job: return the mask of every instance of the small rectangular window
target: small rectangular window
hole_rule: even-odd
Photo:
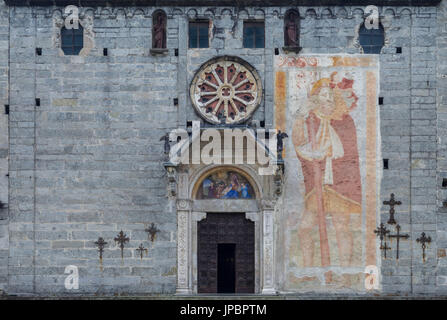
[[[243,43],[245,48],[265,48],[265,33],[264,22],[244,22],[243,31]]]
[[[209,40],[208,36],[209,26],[209,22],[207,21],[197,21],[195,22],[190,22],[189,25],[189,48],[208,48],[209,46]]]

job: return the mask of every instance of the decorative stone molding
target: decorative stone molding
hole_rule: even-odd
[[[223,7],[212,7],[208,6],[188,8],[189,7],[175,6],[175,3],[164,5],[160,4],[156,7],[120,7],[118,6],[110,7],[108,1],[107,6],[101,6],[101,2],[94,2],[99,5],[94,7],[84,6],[79,7],[79,16],[82,20],[85,15],[90,15],[95,18],[110,19],[114,19],[119,15],[125,18],[132,18],[136,16],[140,16],[151,19],[153,12],[161,8],[166,11],[168,19],[186,15],[196,18],[206,18],[213,19],[218,18],[224,15],[230,15],[234,18],[239,19],[252,19],[273,16],[283,20],[286,11],[290,9],[298,9],[302,20],[311,18],[320,19],[324,18],[331,19],[336,18],[351,19],[355,16],[364,16],[364,12],[365,6],[350,6],[346,3],[341,4],[335,8],[330,8],[327,3],[320,6],[316,3],[312,7],[306,6],[283,6],[279,4],[275,7],[264,6],[261,11],[259,7],[246,7],[242,9],[233,6]],[[382,3],[378,5],[381,18],[386,16],[399,18],[403,15],[408,15],[417,14],[418,4],[402,6],[395,4]],[[37,16],[42,15],[48,18],[56,15],[63,16],[63,7],[67,4],[61,4],[60,7],[46,6],[39,7],[39,11],[34,12]],[[369,5],[375,5],[372,1]]]
[[[273,234],[274,230],[273,225],[273,218],[274,214],[273,211],[268,210],[263,212],[263,251],[262,249],[263,256],[262,260],[263,266],[263,273],[262,294],[276,294],[274,276],[274,241]]]
[[[264,7],[295,6],[304,6],[308,5],[319,6],[361,6],[365,5],[365,0],[332,0],[320,1],[298,0],[242,0],[237,2],[238,7],[251,7],[255,8]],[[184,7],[186,6],[199,7],[197,6],[206,7],[212,6],[217,7],[233,7],[236,3],[232,0],[221,0],[217,2],[214,0],[160,0],[156,1],[150,0],[143,0],[139,1],[139,6],[152,6],[155,4],[159,6],[175,6]],[[372,0],[367,2],[367,5],[388,6],[437,6],[442,0]],[[68,3],[63,0],[56,0],[52,1],[42,0],[36,0],[32,1],[24,0],[5,0],[6,4],[12,6],[54,6],[63,6]],[[128,1],[120,0],[98,0],[94,2],[95,6],[109,6],[113,8],[128,4]],[[79,0],[75,3],[83,7],[92,5],[92,1],[88,0]]]
[[[189,254],[190,250],[189,231],[189,211],[177,211],[177,223],[178,227],[177,244],[177,291],[176,289],[177,294],[189,294],[191,293],[189,285]]]

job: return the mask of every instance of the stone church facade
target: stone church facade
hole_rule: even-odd
[[[66,31],[66,1],[0,1],[0,108],[0,230],[0,292],[6,295],[191,295],[227,292],[266,295],[445,295],[447,291],[447,183],[446,140],[447,127],[446,2],[437,0],[411,1],[237,1],[145,1],[78,1],[80,33]],[[247,160],[251,145],[270,155],[283,140],[285,150],[272,157],[273,171],[256,162],[228,162],[175,161],[164,153],[176,143],[162,138],[175,130],[187,133],[187,142],[175,157],[207,147],[203,132],[223,134],[230,129],[246,130],[246,143],[237,147],[222,143],[213,152],[226,157],[228,151],[245,151]],[[369,5],[377,6],[380,25],[370,34],[364,27]],[[289,135],[283,139],[261,139],[260,130],[279,129]],[[66,279],[76,273],[80,286],[67,289]],[[379,53],[369,52],[379,44]]]

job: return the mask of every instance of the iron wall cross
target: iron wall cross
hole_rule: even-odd
[[[387,223],[390,224],[396,224],[396,222],[394,218],[395,211],[394,206],[396,205],[400,205],[402,204],[401,201],[395,201],[395,197],[394,193],[391,193],[390,198],[390,200],[384,201],[383,202],[384,205],[388,205],[390,206],[390,210],[389,211],[390,215],[389,219]]]
[[[93,242],[98,246],[98,250],[100,255],[100,259],[102,262],[103,253],[105,245],[109,243],[105,242],[103,238],[101,237],[100,236],[96,242]]]
[[[387,257],[387,250],[391,250],[391,247],[388,247],[386,241],[383,243],[385,244],[380,246],[380,250],[384,251],[384,259],[388,258]]]
[[[143,258],[143,253],[145,252],[147,256],[148,252],[148,250],[146,247],[145,249],[142,243],[141,243],[139,247],[136,249],[137,253],[138,251],[142,260]]]
[[[373,231],[379,236],[381,243],[381,247],[383,242],[383,241],[386,236],[386,235],[390,233],[391,232],[387,229],[386,228],[382,222],[379,227],[375,230]]]
[[[121,230],[117,237],[113,239],[120,244],[121,252],[122,260],[123,258],[123,256],[124,244],[130,240],[126,235],[127,234],[124,234],[122,230]]]
[[[397,224],[396,227],[396,234],[390,234],[389,237],[391,238],[395,238],[397,239],[396,252],[396,258],[398,261],[399,257],[399,246],[400,238],[404,239],[408,239],[409,237],[409,235],[407,234],[400,234],[400,230],[401,228],[399,224]]]
[[[422,232],[421,237],[416,239],[417,242],[420,243],[421,243],[423,254],[423,262],[425,262],[426,254],[425,256],[426,243],[430,243],[432,241],[430,236],[428,237],[426,237],[425,232]]]
[[[386,260],[386,254],[387,250],[390,250],[391,248],[387,246],[386,239],[386,235],[390,233],[391,232],[387,229],[386,228],[382,222],[379,227],[375,230],[374,231],[380,239],[380,250],[384,251],[384,257]],[[385,242],[383,241],[385,238]]]
[[[148,239],[150,234],[150,239],[152,243],[155,239],[156,234],[160,231],[160,230],[156,228],[154,223],[151,223],[151,224],[150,228],[146,228],[145,230],[148,234]]]

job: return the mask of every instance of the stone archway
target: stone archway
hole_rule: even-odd
[[[213,165],[199,168],[189,175],[188,170],[178,174],[176,207],[177,213],[177,244],[178,248],[177,283],[176,294],[198,294],[197,240],[198,222],[206,218],[208,212],[219,213],[245,213],[245,218],[254,222],[255,227],[255,285],[255,294],[275,294],[274,267],[274,250],[273,227],[274,201],[265,199],[263,191],[263,182],[252,167],[243,165],[237,166],[217,166]],[[197,199],[197,184],[202,182],[210,174],[219,170],[228,170],[240,173],[252,185],[254,198],[235,199]]]

